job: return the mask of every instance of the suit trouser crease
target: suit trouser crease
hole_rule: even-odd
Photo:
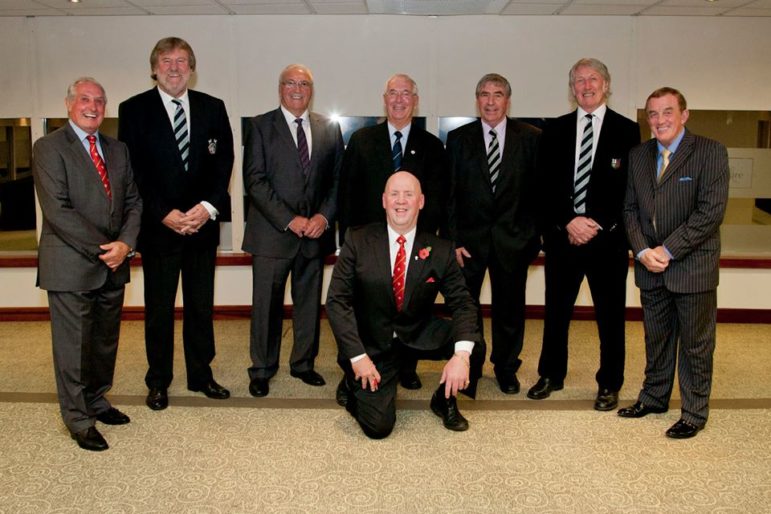
[[[290,369],[297,372],[313,370],[315,358],[318,354],[320,331],[320,310],[322,279],[322,261],[319,257],[307,258],[299,251],[294,258],[284,259],[253,256],[252,268],[253,280],[252,309],[250,336],[250,353],[252,364],[248,371],[251,379],[268,379],[275,375],[278,369],[283,328],[283,303],[287,279],[291,276],[291,287],[293,306],[293,320],[294,342],[290,358]]]
[[[547,249],[545,261],[545,314],[543,343],[538,368],[539,375],[560,382],[567,376],[569,328],[579,290],[585,276],[589,285],[597,321],[600,344],[600,365],[595,377],[599,387],[619,392],[623,384],[625,357],[625,316],[626,284],[629,262],[628,253],[614,248],[592,246],[564,247]]]
[[[80,432],[94,425],[94,416],[111,408],[105,395],[112,387],[119,338],[120,318],[124,296],[124,285],[114,285],[109,282],[99,290],[74,292],[48,292],[51,319],[54,368],[61,413],[65,424],[72,433]]]
[[[146,316],[145,320],[146,348],[149,368],[145,380],[148,387],[166,389],[171,384],[173,377],[174,341],[174,313],[176,296],[181,275],[183,306],[183,344],[188,388],[198,389],[213,379],[211,364],[215,356],[213,320],[214,277],[216,262],[216,247],[201,248],[184,248],[168,251],[147,251],[142,255],[144,276]]]
[[[672,393],[676,362],[680,390],[683,419],[697,426],[704,426],[708,417],[708,405],[711,389],[716,327],[716,290],[687,294],[674,293],[662,288],[641,291],[641,300],[643,308],[646,352],[646,363],[645,378],[639,400],[649,406],[667,408]]]

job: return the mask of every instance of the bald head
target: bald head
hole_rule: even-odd
[[[382,199],[388,224],[392,229],[401,234],[405,234],[416,227],[419,212],[424,206],[424,198],[419,181],[414,175],[407,171],[399,171],[390,176],[386,184]]]

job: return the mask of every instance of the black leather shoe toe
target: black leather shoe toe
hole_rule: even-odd
[[[433,395],[430,404],[431,409],[437,416],[441,417],[445,428],[454,431],[463,431],[468,430],[469,424],[465,417],[461,414],[457,406],[456,398],[452,395],[448,400],[444,396],[444,386],[441,386],[441,391],[436,391]]]
[[[400,383],[403,388],[411,390],[417,390],[422,387],[422,383],[419,377],[415,371],[405,371],[400,374]]]
[[[211,399],[227,399],[230,397],[230,393],[228,390],[217,383],[213,379],[202,386],[198,387],[188,387],[189,390],[195,392],[202,392],[206,396]]]
[[[336,400],[337,404],[345,408],[349,401],[349,396],[351,393],[347,381],[345,377],[343,377],[337,387],[336,394]]]
[[[600,411],[609,411],[615,409],[618,404],[618,392],[603,388],[601,388],[598,392],[594,405],[594,409]]]
[[[620,417],[631,418],[640,418],[652,413],[658,414],[667,412],[668,408],[656,408],[648,406],[639,401],[631,406],[623,408],[618,410],[618,414]]]
[[[548,398],[553,391],[558,391],[563,389],[564,385],[562,381],[556,381],[546,377],[540,377],[536,384],[528,390],[527,397],[531,399],[538,400]]]
[[[310,370],[302,372],[297,372],[292,370],[289,374],[293,377],[298,378],[308,385],[317,386],[324,386],[326,383],[323,377],[318,373],[313,370]]]
[[[155,388],[151,388],[148,393],[146,399],[146,403],[149,408],[153,410],[162,410],[168,408],[168,397],[166,389]]]
[[[266,397],[269,393],[269,380],[267,379],[256,378],[251,381],[249,387],[249,391],[252,396],[257,397]]]
[[[699,431],[703,429],[703,426],[697,426],[682,419],[680,419],[671,427],[665,433],[667,437],[678,439],[684,439],[694,437]]]
[[[125,414],[113,407],[110,407],[108,410],[101,413],[96,416],[96,419],[102,423],[109,425],[121,425],[130,423],[130,418]]]
[[[109,447],[106,441],[97,429],[93,426],[80,432],[75,433],[71,433],[71,437],[75,440],[80,448],[91,451],[103,451],[108,449]]]
[[[520,391],[520,383],[516,375],[517,374],[512,374],[508,376],[498,375],[496,376],[500,389],[504,394],[518,394]]]

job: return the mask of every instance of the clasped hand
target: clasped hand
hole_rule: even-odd
[[[298,237],[307,237],[311,239],[317,239],[323,234],[327,226],[327,220],[320,214],[316,214],[310,218],[307,218],[303,216],[295,216],[289,224],[288,229],[292,231]]]
[[[211,218],[208,210],[200,203],[184,213],[177,209],[171,210],[162,221],[168,228],[181,235],[190,235],[198,232],[203,225]]]
[[[584,216],[577,216],[571,220],[566,227],[568,234],[568,239],[570,243],[577,246],[586,244],[598,234],[601,228],[599,224],[592,219]]]
[[[100,245],[100,249],[106,251],[98,256],[114,273],[124,261],[131,248],[125,243],[121,241],[115,241],[113,242]]]

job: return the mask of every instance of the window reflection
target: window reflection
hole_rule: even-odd
[[[31,172],[31,131],[29,118],[18,118],[16,119],[0,119],[0,251],[28,251],[36,249],[34,188]]]

